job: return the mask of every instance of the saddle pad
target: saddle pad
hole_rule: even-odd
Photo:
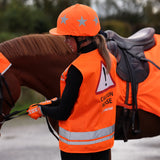
[[[11,64],[5,56],[0,52],[0,74],[2,75],[10,68]]]
[[[160,82],[159,84],[160,76],[160,70],[153,65],[154,64],[149,63],[149,69],[150,71],[148,76],[143,82],[139,83],[138,87],[137,98],[138,109],[140,109],[154,114],[160,117],[160,97],[159,93],[160,89]],[[129,96],[127,104],[125,101],[126,95],[126,82],[121,79],[118,76],[118,94],[117,105],[120,106],[130,109],[132,109],[132,105],[131,86],[129,88]],[[149,50],[145,51],[145,55],[147,59],[149,59],[159,66],[160,66],[160,55],[159,51],[160,45],[160,35],[155,34],[154,36],[156,43],[156,45],[152,48]]]

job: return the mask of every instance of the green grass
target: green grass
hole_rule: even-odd
[[[15,111],[18,111],[23,110],[28,108],[31,104],[38,103],[45,100],[44,96],[43,96],[37,92],[33,90],[26,87],[22,87],[21,92],[21,93],[20,97],[16,103],[14,108],[12,108],[11,113]]]

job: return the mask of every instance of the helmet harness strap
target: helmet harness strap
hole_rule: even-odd
[[[82,40],[78,40],[78,37],[76,36],[72,36],[75,40],[77,44],[77,51],[78,55],[80,53],[85,53],[92,50],[97,48],[97,45],[94,39],[94,37],[88,37],[90,38],[86,37],[86,39]],[[89,41],[87,40],[91,40],[91,43],[85,46],[81,47],[81,43],[82,45],[83,43]]]
[[[80,47],[82,43],[86,42],[88,40],[86,39],[79,41],[77,36],[73,36],[73,37],[75,40],[77,44],[77,52],[80,53],[80,48],[82,47]]]

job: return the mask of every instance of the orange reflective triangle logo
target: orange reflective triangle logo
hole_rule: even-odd
[[[102,93],[103,92],[116,85],[115,84],[115,83],[112,79],[112,78],[108,72],[107,74],[107,70],[104,64],[102,62],[101,65],[101,69],[99,81],[97,87],[96,94]]]

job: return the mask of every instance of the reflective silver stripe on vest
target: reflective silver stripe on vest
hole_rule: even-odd
[[[67,144],[78,145],[92,144],[97,143],[111,139],[114,135],[115,125],[105,128],[94,131],[86,132],[71,132],[64,129],[60,127],[59,130],[59,135],[61,136],[60,139],[61,141]],[[77,139],[77,141],[81,140],[84,142],[76,142]],[[74,140],[74,142],[70,142],[73,140]],[[65,139],[61,138],[64,137]],[[97,139],[99,140],[94,140]],[[84,141],[87,140],[89,141]],[[68,140],[65,140],[66,139]]]
[[[65,143],[71,145],[87,145],[94,144],[109,140],[109,139],[113,138],[114,134],[111,135],[107,137],[96,140],[89,141],[83,142],[85,141],[81,142],[77,142],[69,141],[65,140],[60,137],[60,140]]]

